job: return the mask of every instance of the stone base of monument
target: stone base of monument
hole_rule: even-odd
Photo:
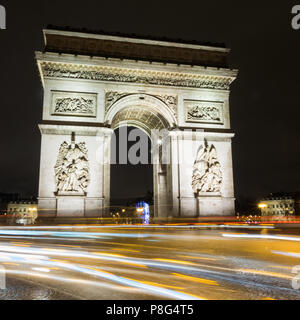
[[[83,193],[66,192],[62,193],[61,192],[56,194],[51,198],[39,198],[39,218],[45,221],[49,221],[54,219],[65,218],[73,218],[76,220],[82,218],[99,218],[103,217],[106,213],[105,207],[106,209],[104,198],[96,197],[88,197]]]
[[[234,203],[235,199],[233,198],[225,198],[220,195],[221,194],[215,193],[216,194],[211,193],[209,196],[205,195],[198,194],[197,199],[196,197],[198,217],[199,216],[230,216],[235,214]]]
[[[85,213],[85,196],[83,195],[81,196],[75,195],[71,197],[66,195],[67,196],[59,195],[61,196],[57,196],[57,217],[84,217]]]
[[[212,192],[208,193],[199,193],[193,197],[182,197],[179,199],[180,211],[180,215],[175,216],[173,213],[173,217],[188,218],[206,217],[221,216],[235,216],[235,198],[228,197],[224,197],[219,193],[214,193]]]

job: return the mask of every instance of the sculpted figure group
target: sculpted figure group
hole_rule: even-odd
[[[195,162],[193,168],[193,176],[192,185],[194,193],[205,192],[215,192],[217,193],[221,191],[222,177],[221,166],[217,158],[217,153],[215,147],[211,144],[210,147],[205,139],[204,142],[199,148]]]
[[[79,143],[78,145],[73,142],[69,146],[67,142],[63,142],[60,147],[59,154],[55,168],[55,176],[57,191],[60,192],[85,192],[90,180],[88,159],[87,156],[87,150],[84,143]]]

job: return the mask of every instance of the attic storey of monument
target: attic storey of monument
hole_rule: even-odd
[[[217,47],[161,41],[54,30],[44,30],[46,45],[44,52],[37,52],[36,57],[44,89],[43,117],[39,126],[42,134],[39,197],[39,212],[47,212],[47,216],[55,218],[66,217],[100,217],[106,214],[106,209],[110,203],[110,166],[111,142],[114,129],[124,126],[138,127],[151,137],[154,149],[159,150],[153,154],[154,208],[156,217],[195,217],[209,215],[231,215],[234,211],[234,199],[231,142],[234,135],[230,127],[229,104],[230,86],[238,71],[227,69],[226,60],[230,50],[221,47]],[[162,154],[168,154],[168,163],[164,162]],[[134,52],[133,47],[140,49]]]

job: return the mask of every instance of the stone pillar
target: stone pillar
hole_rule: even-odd
[[[171,193],[172,187],[172,182],[170,176],[170,170],[169,157],[170,147],[169,142],[167,137],[162,144],[158,144],[154,141],[152,141],[153,145],[153,150],[157,150],[153,155],[153,165],[154,177],[153,181],[154,185],[154,205],[155,217],[161,218],[165,218],[172,215],[173,210],[173,206]]]
[[[171,162],[172,190],[173,216],[184,217],[188,217],[234,215],[234,201],[233,178],[231,148],[231,140],[234,134],[224,133],[218,133],[206,132],[202,130],[193,131],[189,130],[181,131],[177,130],[170,133],[171,139],[171,152],[172,158]],[[201,152],[201,147],[207,142],[207,154],[203,156]],[[197,185],[200,189],[193,190],[193,180]],[[218,188],[219,185],[219,191],[213,188]],[[208,157],[207,162],[205,157]],[[220,173],[218,172],[220,167]]]
[[[39,194],[39,218],[92,217],[101,217],[104,213],[105,209],[109,203],[110,160],[110,138],[113,131],[111,129],[100,127],[94,127],[41,124],[40,128],[42,135],[41,158]],[[60,148],[65,141],[65,146],[69,146],[73,143],[77,148],[76,152],[80,153],[79,143],[85,146],[88,165],[88,181],[85,189],[71,190],[72,189],[62,190],[58,186],[55,168],[59,162]],[[74,166],[74,175],[70,177],[66,181],[72,181],[80,179],[81,183],[85,183],[84,177],[81,177],[85,171],[80,170],[80,161],[76,155],[71,153],[69,162],[66,162],[70,172],[73,160]],[[61,181],[65,180],[60,176]]]

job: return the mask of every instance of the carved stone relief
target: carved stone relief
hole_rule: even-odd
[[[113,104],[122,98],[131,94],[132,93],[110,92],[106,92],[105,99],[105,110],[106,112],[110,109]]]
[[[77,144],[73,141],[69,146],[67,142],[63,142],[60,147],[59,152],[58,158],[55,167],[55,179],[57,191],[58,195],[63,193],[84,193],[89,185],[90,179],[89,167],[87,151],[86,147],[84,142]]]
[[[212,123],[221,124],[224,122],[223,117],[223,103],[221,102],[198,101],[197,101],[184,101],[185,105],[186,119],[187,122]]]
[[[59,115],[80,116],[96,117],[97,95],[95,94],[75,93],[71,92],[52,92],[52,115]]]
[[[196,159],[193,167],[192,186],[194,193],[198,194],[202,192],[207,193],[220,193],[221,189],[222,181],[222,175],[221,166],[218,161],[216,149],[211,143],[210,147],[205,139],[204,143],[200,146],[198,150]]]
[[[81,79],[92,80],[107,81],[122,82],[172,86],[216,89],[225,90],[229,90],[230,85],[235,78],[225,77],[205,75],[195,75],[185,74],[173,72],[168,72],[148,71],[122,68],[104,67],[101,66],[97,67],[89,67],[56,63],[42,62],[41,65],[44,77],[60,78]]]
[[[156,97],[167,105],[173,113],[174,114],[176,115],[177,111],[177,96],[167,95],[149,94],[145,94],[144,97]],[[136,94],[137,93],[113,92],[107,92],[106,95],[105,110],[106,112],[110,109],[112,105],[122,98],[132,95]]]

